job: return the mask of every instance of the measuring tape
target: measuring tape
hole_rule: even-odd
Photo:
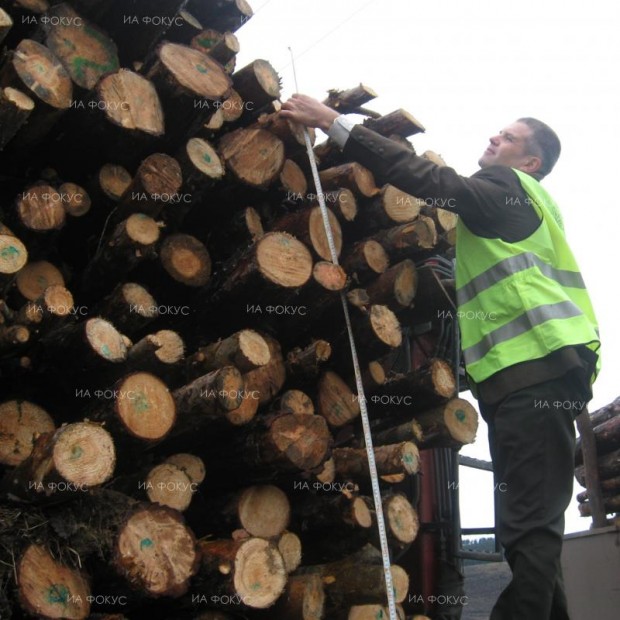
[[[381,549],[390,620],[398,620],[394,592],[388,543],[377,470],[365,395],[362,382],[362,377],[350,317],[347,299],[345,293],[341,290],[340,297],[345,319],[353,363],[357,391],[360,408],[364,438],[366,449]],[[309,161],[327,238],[333,264],[338,265],[338,258],[328,211],[325,202],[316,161],[307,127],[303,127],[303,133]],[[292,49],[289,47],[296,91],[299,92]]]

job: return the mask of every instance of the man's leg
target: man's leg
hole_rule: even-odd
[[[499,538],[506,551],[506,556],[513,572],[513,579],[498,600],[491,616],[492,620],[564,620],[568,618],[559,564],[564,526],[564,512],[570,501],[572,492],[574,441],[575,432],[573,418],[578,412],[572,408],[556,407],[554,403],[578,400],[579,394],[570,380],[564,378],[537,385],[511,394],[496,407],[485,407],[481,402],[481,411],[489,424],[489,438],[494,466],[496,484],[501,484],[499,511]]]

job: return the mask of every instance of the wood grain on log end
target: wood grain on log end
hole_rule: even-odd
[[[39,434],[53,432],[55,427],[53,419],[46,411],[37,405],[28,401],[11,400],[0,404],[0,463],[10,466],[17,466],[31,455],[34,441]]]
[[[47,261],[36,261],[26,264],[18,273],[16,279],[16,287],[20,294],[26,299],[30,301],[34,301],[38,299],[48,287],[56,285],[65,286],[65,280],[60,270],[51,263]],[[4,253],[0,252],[0,257],[3,257]]]
[[[182,512],[188,508],[191,502],[193,494],[192,481],[186,472],[185,472],[174,464],[167,462],[156,466],[150,470],[145,482],[147,495],[150,501]]]
[[[250,486],[242,492],[238,501],[238,513],[240,524],[250,535],[264,538],[268,538],[280,535],[285,530],[289,523],[291,507],[287,496],[280,488],[270,485]]]
[[[188,286],[199,287],[207,283],[211,275],[211,259],[207,249],[200,241],[191,235],[181,234],[167,236],[161,247],[160,259],[162,264],[171,277],[177,281]]]
[[[0,234],[0,275],[11,275],[20,271],[26,265],[28,258],[28,253],[26,247],[18,238],[11,235]]]
[[[99,104],[103,109],[108,120],[112,123],[126,130],[138,131],[154,136],[160,136],[164,134],[164,115],[158,95],[152,83],[142,76],[127,69],[120,69],[119,71],[103,78],[97,85],[97,93],[100,100]]]
[[[162,439],[172,427],[176,418],[176,408],[175,403],[166,385],[158,378],[148,373],[138,372],[124,378],[118,387],[119,396],[116,401],[115,406],[118,415],[123,425],[132,436],[145,440],[155,440]]]
[[[16,571],[20,604],[27,613],[42,618],[64,618],[72,620],[81,620],[88,617],[90,612],[90,587],[86,578],[80,572],[62,564],[54,559],[51,554],[45,547],[35,544],[30,544],[22,554],[17,564]]]
[[[158,506],[153,504],[134,511],[121,528],[115,544],[115,568],[133,586],[153,597],[164,596],[178,597],[187,591],[190,579],[196,571],[199,560],[195,539],[191,531],[183,522],[181,515],[168,507]]]
[[[37,98],[53,108],[64,110],[70,108],[73,98],[73,85],[70,76],[56,56],[47,47],[33,40],[23,39],[16,47],[12,61],[14,69],[24,84]]]

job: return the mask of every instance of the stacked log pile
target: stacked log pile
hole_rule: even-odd
[[[245,0],[10,0],[1,3],[0,128],[1,187],[0,262],[0,523],[0,618],[375,618],[385,612],[385,589],[355,385],[340,303],[340,291],[347,291],[363,368],[390,544],[394,557],[414,541],[419,525],[416,509],[398,484],[419,474],[419,451],[440,446],[459,447],[474,440],[478,414],[458,397],[442,316],[451,306],[449,290],[420,263],[452,250],[454,218],[388,185],[378,188],[370,171],[344,160],[329,142],[316,147],[341,266],[332,265],[316,197],[312,196],[300,129],[279,117],[280,78],[262,58],[237,68],[237,30],[253,13]],[[399,142],[424,128],[401,109],[368,124]],[[375,95],[362,86],[329,94],[330,105],[343,111],[358,110]],[[393,560],[397,602],[406,602],[410,575]]]
[[[596,443],[598,462],[598,471],[605,512],[608,515],[620,512],[620,398],[590,414],[590,418]],[[581,447],[581,440],[578,438],[575,457],[575,476],[580,485],[585,487],[585,472]],[[578,505],[581,516],[591,516],[591,509],[587,490],[577,494]]]

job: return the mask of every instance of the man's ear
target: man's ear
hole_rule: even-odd
[[[542,158],[535,156],[528,156],[524,163],[520,166],[520,170],[529,174],[535,174],[541,168],[542,164]]]

